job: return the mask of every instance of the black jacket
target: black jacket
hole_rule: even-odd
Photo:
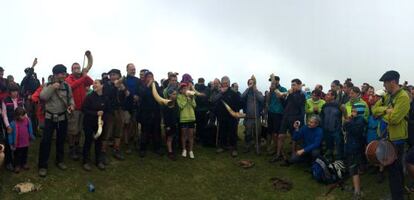
[[[237,119],[231,116],[227,110],[222,102],[223,101],[229,105],[232,109],[233,111],[237,112],[241,109],[242,105],[241,98],[237,93],[230,88],[228,88],[226,92],[222,93],[218,93],[214,98],[213,101],[215,104],[215,113],[219,121],[231,121],[236,123]]]
[[[165,127],[177,127],[179,122],[179,110],[178,105],[175,105],[175,106],[171,108],[167,106],[163,106],[162,110],[163,112],[163,116]]]
[[[198,92],[206,94],[206,96],[196,96],[195,100],[196,102],[196,111],[208,111],[209,107],[209,88],[206,86],[201,84],[197,84],[196,83],[195,88]]]
[[[82,112],[84,113],[84,117],[83,122],[84,127],[90,128],[94,130],[98,128],[97,122],[98,124],[98,119],[97,112],[100,111],[104,111],[104,117],[107,111],[107,102],[108,102],[107,98],[103,95],[99,96],[96,92],[92,92],[91,94],[87,95],[82,106]]]
[[[104,84],[103,91],[103,95],[108,99],[107,106],[107,112],[113,112],[114,110],[122,108],[126,99],[125,92],[126,91],[122,91],[115,87],[115,86],[112,82],[108,82]]]
[[[303,119],[305,114],[305,108],[306,98],[302,91],[297,91],[288,95],[287,99],[286,100],[286,105],[284,111],[284,115],[287,117],[292,118]]]
[[[29,70],[25,77],[23,79],[20,85],[21,87],[21,94],[24,96],[22,97],[27,97],[27,95],[32,95],[40,85],[40,81],[35,77],[33,68],[29,68]]]
[[[160,120],[161,114],[160,105],[156,101],[153,96],[152,91],[152,86],[148,87],[144,85],[144,86],[140,88],[139,97],[140,95],[141,99],[139,107],[139,117],[138,121],[142,122],[143,123],[148,123],[157,122]],[[156,85],[157,91],[160,96],[162,96],[162,93],[160,88],[157,83],[155,83]]]

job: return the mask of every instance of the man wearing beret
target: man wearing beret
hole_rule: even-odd
[[[71,88],[64,80],[66,76],[66,66],[59,64],[53,67],[53,80],[47,84],[47,86],[43,88],[40,94],[40,98],[45,102],[45,126],[39,152],[39,161],[38,165],[39,171],[39,176],[44,177],[47,175],[48,161],[50,153],[51,143],[54,131],[56,131],[56,164],[59,169],[66,170],[67,168],[63,161],[64,155],[64,144],[67,133],[67,124],[68,114],[74,110],[74,102]]]
[[[387,124],[387,136],[389,140],[394,143],[395,148],[397,152],[397,159],[391,165],[387,166],[389,171],[389,182],[392,200],[397,200],[404,199],[403,195],[404,193],[403,186],[404,182],[403,177],[402,155],[404,150],[404,141],[408,138],[407,119],[410,106],[410,100],[407,92],[402,89],[399,84],[399,80],[400,76],[398,72],[394,71],[387,71],[380,79],[380,81],[384,82],[384,86],[387,92],[383,99],[379,100],[372,108],[373,115],[382,117]]]

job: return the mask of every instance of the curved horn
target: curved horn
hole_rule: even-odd
[[[254,75],[252,75],[251,77],[251,81],[252,79],[255,86],[256,84],[256,79]]]
[[[95,139],[99,138],[102,132],[103,128],[103,123],[104,123],[102,119],[102,116],[99,116],[98,119],[98,129],[95,135],[94,136]]]
[[[155,100],[161,105],[171,105],[171,102],[173,101],[166,99],[162,98],[158,93],[156,87],[155,82],[152,82],[151,85],[152,89],[152,93]]]
[[[222,102],[227,110],[230,114],[232,117],[237,118],[243,118],[247,116],[243,113],[233,111],[231,107],[224,101],[222,99]]]
[[[88,49],[85,53],[86,58],[87,56],[88,62],[86,68],[86,69],[88,72],[91,68],[93,64],[93,58],[91,53]]]

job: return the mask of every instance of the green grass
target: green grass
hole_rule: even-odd
[[[105,171],[99,171],[95,166],[92,172],[86,172],[81,167],[81,163],[69,160],[66,155],[66,163],[70,169],[66,171],[61,171],[54,166],[54,148],[49,161],[49,172],[46,178],[38,178],[36,166],[39,138],[30,148],[29,158],[30,170],[15,174],[1,170],[0,175],[0,199],[51,199],[55,200],[68,199],[149,199],[233,199],[304,199],[351,199],[351,193],[337,189],[328,196],[322,196],[327,190],[326,185],[319,184],[312,179],[309,172],[305,172],[308,168],[302,165],[287,167],[267,163],[269,157],[264,155],[258,156],[253,153],[245,154],[240,153],[238,158],[231,158],[229,152],[217,155],[214,148],[195,147],[195,160],[180,158],[176,161],[170,161],[166,156],[162,157],[149,152],[146,157],[142,159],[135,153],[127,156],[125,161],[118,161],[111,159],[111,163]],[[375,183],[375,176],[368,173],[362,176],[362,185],[365,199],[379,199],[389,194],[388,183],[379,184]],[[13,186],[18,183],[29,180],[36,184],[41,184],[43,189],[39,191],[21,195],[12,191]],[[289,180],[293,183],[293,189],[287,192],[280,192],[273,189],[270,180],[273,176]],[[256,165],[250,169],[243,169],[236,165],[239,159],[252,159]],[[90,180],[96,187],[96,192],[88,192],[87,185]]]

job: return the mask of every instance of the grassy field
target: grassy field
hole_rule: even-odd
[[[195,160],[180,158],[176,161],[171,161],[165,156],[161,157],[149,152],[145,158],[139,158],[137,153],[127,155],[125,161],[118,161],[111,159],[111,163],[105,171],[99,171],[95,166],[92,172],[86,172],[81,167],[81,163],[66,159],[69,170],[62,172],[53,165],[54,159],[54,148],[49,161],[49,175],[45,178],[38,177],[36,165],[39,139],[30,148],[30,161],[31,169],[18,174],[2,171],[0,173],[0,200],[17,199],[132,199],[233,199],[304,199],[342,199],[346,200],[352,197],[351,193],[337,189],[327,196],[322,195],[328,190],[326,185],[319,184],[312,179],[307,167],[302,165],[286,167],[281,167],[277,164],[271,164],[267,162],[269,157],[264,155],[258,156],[253,153],[244,154],[240,153],[238,158],[231,158],[229,152],[217,155],[214,148],[195,147]],[[376,184],[374,175],[368,173],[362,176],[362,185],[365,199],[379,199],[389,194],[388,183]],[[12,191],[13,185],[27,180],[42,185],[42,190],[36,192],[20,195]],[[289,180],[293,183],[293,189],[287,192],[280,192],[273,189],[270,180],[273,176]],[[250,169],[242,169],[236,163],[241,159],[252,159],[256,165]],[[88,182],[92,182],[96,187],[96,192],[88,192],[87,186]],[[347,185],[351,184],[348,180]]]

